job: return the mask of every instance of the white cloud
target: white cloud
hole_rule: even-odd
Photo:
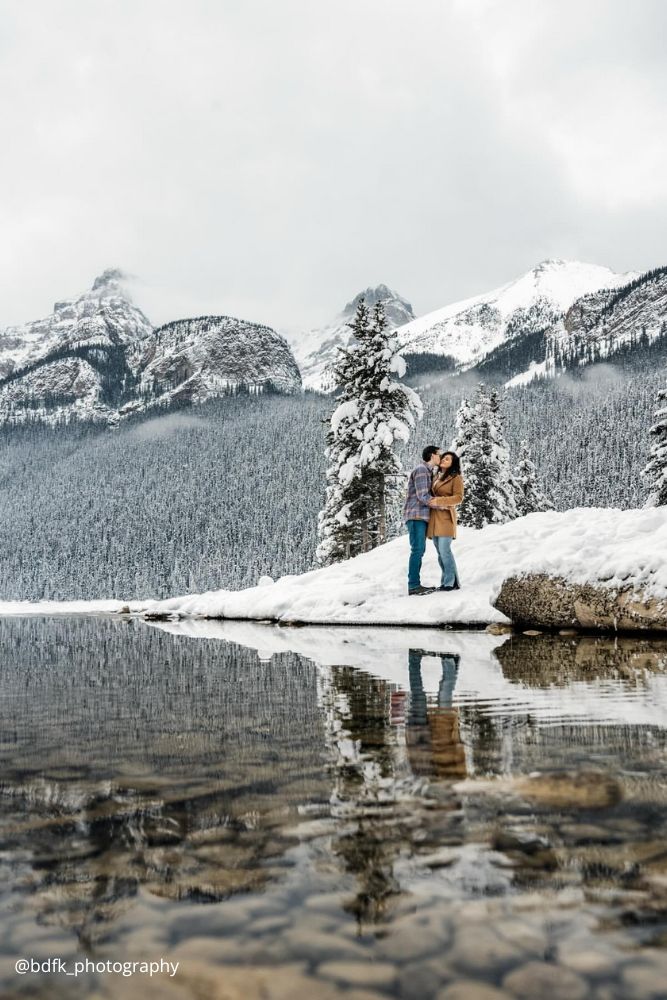
[[[131,270],[144,282],[136,300],[156,323],[198,313],[225,312],[283,327],[318,325],[332,317],[362,287],[385,280],[424,311],[504,283],[545,256],[581,257],[626,270],[662,263],[667,197],[662,186],[665,163],[664,67],[658,42],[664,7],[650,0],[631,7],[619,0],[483,0],[445,3],[440,0],[343,0],[328,6],[297,0],[232,2],[228,0],[119,0],[84,5],[79,0],[0,2],[0,126],[10,152],[0,162],[0,326],[46,314],[55,299],[77,294],[109,265]]]

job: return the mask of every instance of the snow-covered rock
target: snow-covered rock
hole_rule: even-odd
[[[147,338],[154,328],[144,314],[133,304],[128,288],[129,277],[118,269],[109,269],[96,278],[91,288],[75,299],[56,302],[52,313],[45,318],[0,331],[0,378],[21,370],[60,349],[83,343],[113,341],[124,344],[134,343]]]
[[[142,311],[133,304],[127,288],[127,276],[117,269],[109,269],[95,279],[92,287],[76,299],[57,302],[48,317],[0,332],[0,421],[8,419],[19,420],[26,416],[48,420],[67,415],[104,421],[113,418],[116,400],[132,383],[131,354],[152,335],[152,325]]]
[[[407,323],[415,317],[411,304],[396,292],[390,289],[384,283],[374,287],[370,287],[359,293],[332,322],[322,327],[288,336],[300,367],[305,388],[327,392],[332,389],[331,367],[336,357],[337,347],[346,345],[352,336],[349,324],[353,319],[359,302],[362,297],[371,311],[377,302],[383,302],[389,329],[394,329]]]
[[[667,602],[667,507],[632,510],[609,508],[578,508],[570,511],[535,513],[502,525],[490,525],[481,530],[462,529],[454,547],[463,589],[417,597],[406,596],[408,545],[405,535],[352,560],[242,591],[223,590],[156,601],[104,602],[81,602],[69,611],[126,611],[149,616],[212,618],[316,624],[438,626],[479,626],[509,620],[494,604],[505,580],[539,574],[580,586],[591,586],[612,592],[634,593],[639,601]],[[428,545],[422,579],[425,584],[437,585],[439,573],[433,545]],[[51,613],[58,608],[8,602],[0,605],[0,613]]]
[[[398,335],[404,354],[435,354],[452,358],[459,370],[472,368],[507,341],[546,330],[580,297],[603,288],[615,288],[636,277],[635,273],[618,274],[603,266],[559,259],[547,259],[516,280],[490,292],[453,304],[420,317],[400,328]]]
[[[143,345],[137,363],[138,390],[142,401],[166,402],[172,400],[200,402],[212,396],[240,387],[257,392],[269,388],[285,392],[299,391],[301,387],[300,373],[292,352],[284,338],[269,327],[226,316],[205,316],[172,322],[157,329]],[[137,401],[132,401],[124,410],[136,409]]]

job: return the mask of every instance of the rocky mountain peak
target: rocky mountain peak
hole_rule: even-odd
[[[562,258],[556,257],[551,258],[547,258],[541,261],[535,266],[534,271],[536,272],[559,269],[568,266],[568,261]]]
[[[121,283],[129,279],[129,275],[118,268],[110,268],[105,270],[102,274],[95,278],[92,288],[95,291],[113,287],[119,287]]]
[[[128,309],[136,310],[126,284],[130,279],[130,275],[116,267],[109,267],[94,279],[93,285],[75,299],[63,299],[53,305],[53,317],[56,322],[72,322],[84,316],[91,316],[101,308]],[[142,326],[150,326],[146,317],[142,315]],[[111,303],[104,301],[109,299],[117,301]]]
[[[411,322],[415,317],[411,304],[398,293],[382,283],[375,286],[370,286],[356,295],[333,321],[325,325],[291,337],[291,343],[301,370],[304,386],[308,388],[327,391],[331,390],[331,369],[339,346],[347,344],[352,335],[350,324],[362,297],[371,311],[378,302],[383,302],[389,328],[393,329]]]
[[[386,284],[382,283],[374,287],[369,287],[357,294],[345,307],[341,315],[341,319],[348,319],[353,317],[360,301],[364,299],[367,306],[371,309],[379,302],[383,302],[385,306],[385,312],[391,326],[395,327],[406,323],[415,318],[414,312],[411,304],[399,294],[391,289]]]

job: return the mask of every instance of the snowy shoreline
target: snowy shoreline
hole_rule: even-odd
[[[611,591],[632,590],[645,599],[667,601],[667,508],[624,510],[613,508],[578,508],[571,511],[535,513],[502,525],[490,525],[479,531],[463,528],[454,546],[462,583],[462,590],[409,598],[405,591],[408,550],[406,535],[351,560],[274,581],[264,579],[261,585],[239,591],[221,590],[160,600],[0,602],[1,615],[126,614],[143,617],[218,619],[288,624],[481,628],[490,624],[509,624],[509,619],[493,606],[504,580],[538,573],[579,585],[591,584]],[[433,545],[427,545],[422,582],[437,586],[439,573]]]

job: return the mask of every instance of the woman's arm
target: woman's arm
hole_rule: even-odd
[[[457,476],[453,483],[454,491],[452,495],[441,495],[440,490],[445,484],[445,482],[436,480],[432,488],[437,500],[431,501],[430,506],[440,509],[445,509],[460,505],[463,498],[463,482],[461,477]]]

